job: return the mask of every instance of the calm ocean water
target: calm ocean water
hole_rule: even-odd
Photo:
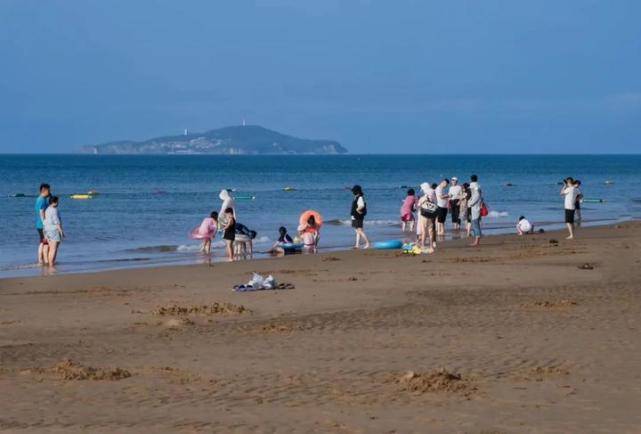
[[[50,182],[55,194],[62,197],[60,211],[67,235],[60,254],[58,272],[72,272],[148,265],[202,262],[203,258],[197,253],[198,243],[189,239],[186,234],[211,211],[220,209],[218,194],[222,188],[233,188],[238,196],[255,196],[254,200],[237,200],[238,221],[257,231],[257,250],[266,250],[277,237],[277,227],[285,224],[293,233],[301,211],[311,208],[319,210],[326,220],[336,220],[323,228],[321,248],[345,248],[353,244],[353,233],[349,225],[351,194],[346,188],[357,182],[363,186],[368,202],[367,231],[374,240],[399,239],[398,211],[406,190],[400,186],[418,186],[421,182],[456,176],[463,181],[477,173],[492,213],[484,222],[489,232],[512,231],[517,217],[522,213],[539,225],[554,229],[562,222],[562,204],[557,183],[566,176],[582,179],[585,198],[605,199],[604,203],[584,204],[584,220],[590,224],[641,217],[641,156],[414,156],[408,155],[360,156],[129,156],[55,155],[0,155],[0,204],[3,235],[0,239],[0,276],[28,275],[42,272],[34,265],[37,236],[34,226],[34,197],[10,197],[18,193],[35,196],[40,182]],[[86,201],[71,200],[68,195],[96,189],[101,195]],[[289,193],[282,190],[287,186],[297,189]],[[216,257],[222,256],[222,250],[217,248]]]

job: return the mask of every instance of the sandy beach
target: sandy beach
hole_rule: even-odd
[[[464,240],[448,242],[445,248],[430,256],[407,256],[394,251],[342,252],[226,264],[172,267],[0,280],[0,429],[4,432],[49,432],[72,433],[208,432],[467,433],[641,433],[641,340],[639,334],[641,311],[641,222],[580,230],[575,241],[565,241],[563,233],[487,237],[481,249],[466,248]],[[294,284],[294,289],[235,294],[231,286],[248,281],[252,271],[274,275],[278,281]]]

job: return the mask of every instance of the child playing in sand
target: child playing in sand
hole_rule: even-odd
[[[517,232],[519,236],[526,234],[532,233],[534,229],[532,224],[523,216],[520,216],[516,226]]]
[[[214,238],[218,228],[218,212],[212,211],[209,216],[202,221],[200,225],[192,230],[190,237],[193,239],[203,240],[200,251],[208,255],[211,253],[211,245],[213,238]]]
[[[407,196],[404,200],[400,210],[401,223],[403,232],[407,231],[412,232],[414,229],[415,215],[417,199],[415,193],[414,189],[410,188],[407,192]]]
[[[226,245],[226,249],[227,257],[230,262],[234,260],[234,251],[233,246],[235,239],[236,225],[236,221],[234,216],[234,212],[233,208],[229,207],[225,209],[225,214],[226,222],[223,228],[223,238]]]

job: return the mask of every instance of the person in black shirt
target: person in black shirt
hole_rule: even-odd
[[[234,256],[233,245],[235,240],[236,222],[234,216],[234,211],[231,207],[225,208],[226,223],[223,229],[223,239],[225,240],[227,256],[229,261],[234,261]]]
[[[360,248],[360,240],[363,239],[364,243],[363,248],[368,249],[370,245],[369,241],[363,229],[364,221],[367,211],[367,207],[361,186],[356,185],[351,189],[354,196],[351,209],[351,214],[352,226],[356,233],[356,239],[354,248],[356,249]]]

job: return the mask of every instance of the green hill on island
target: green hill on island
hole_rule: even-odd
[[[342,154],[347,153],[346,149],[335,140],[303,139],[279,133],[260,126],[247,126],[232,126],[212,130],[202,133],[191,133],[182,135],[159,137],[141,141],[124,140],[95,145],[85,146],[80,150],[84,153],[103,154],[207,154],[232,155],[298,154]]]

